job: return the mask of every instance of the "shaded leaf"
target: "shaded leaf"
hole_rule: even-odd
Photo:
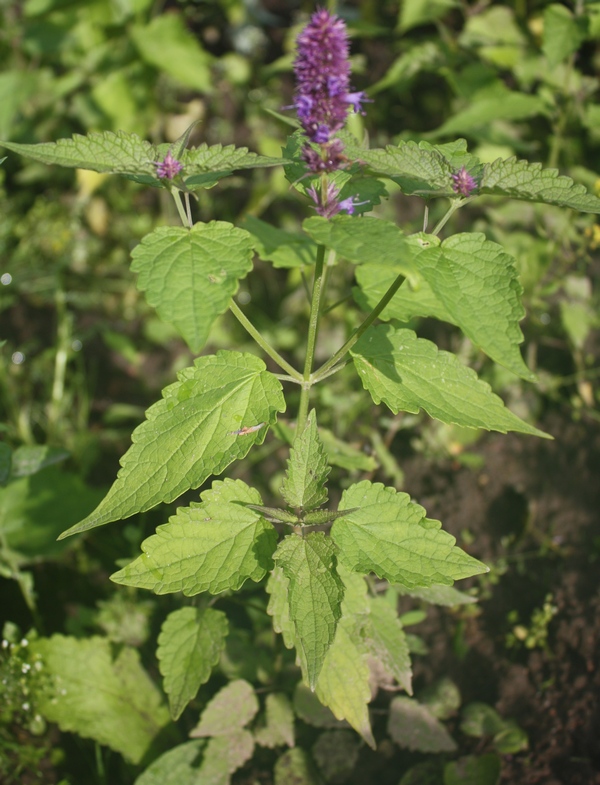
[[[171,714],[174,720],[179,717],[188,703],[195,697],[200,686],[209,679],[212,669],[218,662],[225,643],[228,627],[227,619],[224,613],[210,608],[203,609],[191,607],[183,607],[169,614],[162,626],[158,641],[157,657],[161,673],[164,679],[164,688],[169,698]]]
[[[501,760],[497,754],[489,753],[481,756],[469,755],[447,763],[444,769],[444,785],[496,785],[500,782]]]
[[[501,432],[516,431],[545,438],[550,437],[522,420],[507,409],[501,399],[493,393],[488,384],[478,379],[473,370],[461,364],[455,355],[438,349],[432,342],[418,338],[413,331],[386,325],[379,325],[368,329],[351,350],[355,365],[365,388],[369,391],[375,403],[384,402],[393,412],[406,411],[417,414],[422,408],[432,417],[446,423],[472,428],[482,428]]]
[[[216,694],[208,704],[204,710],[197,726],[191,731],[190,736],[195,737],[229,736],[234,730],[243,728],[256,716],[259,706],[253,687],[247,681],[240,679],[229,683]]]
[[[285,752],[275,763],[274,774],[274,781],[275,785],[322,785],[322,781],[315,770],[313,765],[306,752],[298,747]]]
[[[378,659],[385,669],[398,683],[407,692],[412,696],[412,671],[409,647],[401,624],[394,608],[390,606],[384,598],[374,597],[370,599],[370,613],[366,637],[367,645],[371,653]]]
[[[283,693],[272,693],[266,696],[266,724],[255,731],[255,740],[259,745],[271,748],[283,745],[294,747],[295,742],[294,725],[294,713],[288,697]]]
[[[29,445],[23,445],[15,449],[12,456],[11,477],[16,478],[32,475],[46,467],[64,461],[69,457],[69,453],[63,449],[37,445],[33,446]]]
[[[354,771],[358,761],[360,741],[352,731],[342,729],[323,732],[312,747],[312,755],[326,781],[332,783],[338,783],[346,781]]]
[[[316,258],[316,244],[304,234],[285,231],[276,227],[253,216],[247,215],[240,226],[252,235],[252,243],[254,251],[263,260],[272,262],[275,268],[289,268],[315,264]]]
[[[234,433],[240,425],[271,424],[276,420],[276,412],[286,409],[280,382],[266,370],[264,363],[254,355],[222,351],[215,355],[198,358],[193,366],[178,373],[179,381],[163,390],[163,399],[147,409],[146,420],[132,433],[132,445],[121,460],[122,468],[108,494],[94,512],[78,524],[62,534],[61,538],[117,520],[151,508],[160,502],[172,501],[187,490],[197,488],[212,474],[218,474],[234,460],[244,457],[255,443],[263,443],[267,428],[240,436]]]
[[[301,681],[296,686],[293,696],[293,704],[296,715],[307,724],[320,728],[333,728],[348,727],[348,723],[337,719],[333,714],[330,709],[323,705],[311,689]]]
[[[361,158],[373,171],[388,176],[399,185],[404,193],[424,196],[441,195],[456,196],[452,190],[452,181],[451,176],[454,170],[448,161],[435,149],[427,148],[411,141],[402,141],[396,146],[389,145],[384,149],[376,149],[361,151]]]
[[[267,582],[266,591],[270,596],[267,608],[267,613],[273,617],[273,627],[276,632],[282,634],[283,638],[284,644],[289,650],[295,647],[295,626],[290,616],[290,612],[288,596],[289,581],[281,567],[276,565],[272,571]]]
[[[553,68],[576,52],[588,35],[588,18],[584,14],[574,15],[568,7],[554,3],[545,7],[543,15],[543,51],[547,58],[549,67]]]
[[[423,706],[413,699],[402,696],[397,696],[391,701],[388,723],[388,732],[391,737],[399,746],[422,752],[453,752],[456,748],[456,744],[443,725]]]
[[[206,747],[197,780],[196,785],[229,785],[232,774],[244,765],[252,756],[254,749],[254,740],[252,734],[246,730],[239,729],[231,731],[226,735],[211,738]]]
[[[135,781],[134,785],[198,785],[198,774],[203,753],[206,746],[206,740],[195,740],[177,746],[162,755],[151,764]]]
[[[169,722],[168,711],[161,701],[160,693],[140,664],[138,652],[128,647],[122,647],[117,657],[113,658],[110,640],[98,637],[90,637],[82,640],[55,634],[50,638],[43,638],[31,642],[32,651],[41,655],[44,669],[50,679],[46,688],[37,695],[38,709],[48,721],[56,722],[63,731],[70,731],[108,746],[135,764],[140,763],[159,734]]]

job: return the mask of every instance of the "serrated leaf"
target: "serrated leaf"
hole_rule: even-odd
[[[146,235],[132,253],[133,262],[131,269],[138,274],[137,288],[144,292],[148,303],[156,309],[163,320],[174,327],[186,341],[193,352],[198,353],[207,341],[214,320],[227,310],[231,298],[237,291],[239,282],[252,268],[252,247],[250,234],[226,222],[213,221],[207,224],[197,223],[189,230],[183,227],[163,226]]]
[[[448,585],[456,580],[489,571],[487,567],[455,546],[456,539],[442,530],[439,522],[427,519],[423,508],[411,501],[409,496],[381,484],[362,481],[344,491],[340,503],[342,508],[359,507],[356,511],[334,522],[330,535],[339,548],[338,558],[347,568],[362,574],[373,572],[380,577],[410,589],[438,584]]]
[[[360,157],[373,171],[388,176],[399,185],[404,193],[424,196],[453,195],[451,175],[455,172],[450,164],[439,152],[434,149],[423,147],[412,141],[402,141],[396,146],[389,145],[384,149],[376,149],[361,151]]]
[[[135,781],[134,785],[198,785],[198,773],[203,751],[206,746],[206,740],[195,740],[177,746],[162,755],[151,764]]]
[[[104,131],[100,132],[91,132],[86,136],[74,134],[72,138],[63,138],[51,143],[25,144],[1,141],[0,145],[21,155],[42,163],[122,175],[137,182],[156,187],[164,187],[164,183],[156,176],[156,163],[162,161],[173,146],[169,144],[153,145],[133,133]],[[178,158],[184,167],[180,176],[186,187],[192,190],[202,187],[211,188],[222,178],[239,169],[274,166],[283,163],[282,159],[260,156],[243,148],[218,144],[210,146],[205,144],[183,151]]]
[[[501,760],[498,755],[491,753],[480,756],[469,755],[447,763],[444,768],[444,785],[496,785],[500,782]]]
[[[332,521],[347,514],[347,510],[342,511],[322,510],[315,510],[304,515],[301,522],[305,525],[321,525]]]
[[[449,238],[440,245],[423,250],[415,259],[415,263],[436,297],[450,315],[452,323],[458,325],[469,338],[491,358],[525,379],[535,381],[536,377],[524,364],[519,349],[523,336],[518,323],[526,314],[520,299],[523,289],[519,281],[514,259],[499,245],[489,241],[481,233],[460,233]]]
[[[298,516],[286,510],[279,508],[274,508],[260,505],[248,504],[246,506],[260,513],[266,520],[270,520],[272,522],[279,522],[296,525],[300,522]]]
[[[543,44],[542,49],[548,60],[548,65],[551,70],[572,54],[577,51],[587,36],[588,30],[588,18],[583,14],[576,16],[565,6],[558,4],[551,4],[544,9],[543,20]]]
[[[136,780],[134,785],[198,785],[198,771],[206,743],[205,739],[199,739],[194,741],[189,741],[185,744],[181,744],[157,758]]]
[[[312,532],[304,537],[290,535],[280,542],[274,555],[274,560],[288,580],[288,594],[289,612],[294,628],[295,645],[306,669],[309,685],[314,688],[326,654],[334,639],[337,623],[341,615],[340,608],[344,593],[344,588],[336,570],[335,546],[323,532]]]
[[[208,704],[204,710],[197,726],[191,732],[189,736],[199,738],[204,737],[227,736],[235,730],[245,727],[257,714],[259,707],[258,701],[252,685],[242,679],[231,682],[219,691]]]
[[[513,157],[505,160],[500,159],[485,165],[479,193],[504,196],[527,201],[538,202],[572,208],[581,212],[600,213],[600,198],[588,193],[583,185],[575,184],[571,178],[560,175],[556,169],[543,169],[540,163],[529,163]]]
[[[418,338],[412,330],[397,328],[390,325],[380,325],[368,329],[351,350],[355,365],[363,384],[377,404],[382,401],[395,413],[406,411],[417,414],[422,408],[432,417],[446,423],[501,432],[514,431],[547,438],[552,438],[523,421],[507,409],[501,399],[493,393],[489,385],[478,378],[473,370],[461,364],[455,355],[438,349],[432,342]]]
[[[308,417],[304,430],[295,440],[290,452],[286,474],[281,489],[281,494],[290,507],[310,510],[320,506],[326,502],[328,497],[325,482],[330,470],[324,449],[318,433],[316,413],[313,409]]]
[[[289,580],[285,575],[281,567],[275,566],[270,575],[266,587],[266,591],[270,596],[267,608],[267,613],[273,617],[273,628],[277,633],[282,634],[284,644],[289,650],[295,647],[295,629],[294,624],[290,617],[290,613],[288,596]]]
[[[254,749],[254,740],[250,731],[238,729],[226,735],[211,738],[206,747],[195,785],[229,785],[231,781],[231,775],[245,764],[252,756]]]
[[[323,781],[318,775],[307,753],[300,748],[295,748],[285,752],[275,763],[274,772],[274,785],[323,785]]]
[[[456,744],[443,725],[423,706],[413,699],[402,696],[397,696],[392,701],[390,705],[388,724],[388,732],[391,737],[399,746],[422,752],[453,752],[456,748]]]
[[[110,577],[114,582],[148,589],[160,594],[182,591],[188,597],[204,591],[217,594],[228,589],[238,590],[248,578],[258,581],[273,567],[272,556],[277,540],[275,529],[258,514],[236,502],[261,502],[259,494],[240,480],[234,481],[228,479],[223,482],[214,482],[212,489],[201,494],[202,503],[179,509],[168,523],[158,527],[156,533],[142,543],[143,555]]]
[[[283,745],[294,747],[295,743],[294,724],[294,713],[288,697],[283,693],[272,693],[266,696],[266,724],[255,731],[255,740],[259,745],[271,748]]]
[[[407,276],[416,276],[417,272],[412,257],[412,250],[400,229],[391,222],[367,216],[363,217],[360,221],[353,217],[340,215],[332,219],[316,216],[306,219],[303,223],[303,229],[316,242],[336,251],[338,255],[351,262],[358,264],[375,263],[393,265],[397,275],[401,273]]]
[[[361,622],[357,623],[356,615],[344,609],[343,617],[338,624],[334,641],[327,653],[317,683],[315,692],[320,701],[331,710],[335,717],[340,720],[345,719],[362,737],[373,750],[376,745],[373,737],[369,718],[368,705],[371,699],[370,674],[367,651],[360,635]]]
[[[179,381],[163,390],[163,399],[146,411],[146,420],[132,433],[132,445],[121,460],[122,468],[108,494],[94,512],[78,524],[62,534],[61,538],[99,526],[147,510],[161,502],[170,502],[187,490],[197,488],[212,474],[218,474],[233,461],[245,456],[255,443],[262,444],[268,428],[241,435],[235,433],[241,424],[251,426],[263,422],[272,425],[275,421],[277,412],[286,409],[280,382],[266,370],[264,363],[254,355],[221,351],[216,355],[198,358],[193,366],[178,374]]]
[[[291,268],[314,264],[316,259],[316,244],[304,234],[285,231],[255,217],[248,214],[240,226],[252,235],[254,252],[263,260],[272,262],[275,268]]]
[[[405,634],[396,612],[383,598],[375,597],[370,599],[370,613],[366,633],[367,646],[373,655],[379,660],[386,670],[408,694],[412,696],[412,673],[410,653]]]
[[[50,638],[43,638],[31,642],[32,651],[41,655],[48,681],[45,689],[36,696],[38,710],[48,721],[56,722],[63,731],[70,731],[108,746],[135,764],[140,763],[155,740],[169,722],[168,710],[161,702],[159,691],[141,666],[138,652],[130,647],[123,647],[114,659],[110,640],[94,636],[82,640],[55,634]]]
[[[183,607],[169,614],[162,626],[158,641],[157,657],[161,674],[164,679],[164,689],[168,696],[172,719],[178,719],[189,702],[195,697],[200,686],[209,679],[212,669],[218,662],[225,645],[225,641],[228,631],[228,623],[225,614],[220,611],[208,608]]]

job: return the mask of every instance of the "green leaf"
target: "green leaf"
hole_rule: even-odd
[[[313,532],[303,537],[293,534],[281,541],[274,555],[274,560],[288,580],[288,592],[289,612],[294,628],[295,645],[305,667],[310,688],[314,688],[326,654],[334,639],[337,623],[341,615],[340,607],[345,590],[336,570],[335,546],[323,532]]]
[[[275,763],[274,774],[274,785],[323,785],[323,782],[317,773],[307,753],[300,748],[295,748],[285,752]]]
[[[197,726],[191,731],[190,736],[198,738],[230,735],[233,730],[241,729],[254,719],[259,709],[259,705],[252,685],[242,679],[231,682],[219,691],[208,704],[204,710]]]
[[[558,4],[550,4],[544,9],[543,20],[543,44],[542,49],[548,60],[549,69],[553,69],[560,63],[567,60],[573,53],[577,51],[588,35],[588,18],[583,15],[576,16],[565,6]]]
[[[213,221],[207,224],[197,223],[189,230],[182,227],[164,226],[154,229],[132,252],[132,270],[139,274],[137,285],[139,290],[145,292],[148,303],[156,309],[163,320],[174,327],[186,341],[193,352],[198,353],[206,342],[215,319],[227,310],[231,298],[237,291],[239,282],[252,268],[253,255],[250,234],[226,222]]]
[[[31,643],[32,651],[42,656],[44,672],[48,675],[49,681],[46,686],[36,697],[38,709],[48,721],[57,723],[62,731],[70,731],[108,746],[135,764],[139,764],[170,720],[168,711],[161,701],[159,691],[141,666],[138,652],[130,647],[123,647],[114,659],[110,640],[94,636],[82,640],[55,634],[50,638],[42,638]]]
[[[588,193],[583,185],[575,184],[571,178],[560,175],[556,169],[543,169],[540,163],[529,163],[512,157],[506,160],[500,159],[485,165],[479,193],[500,196],[508,196],[515,199],[556,205],[590,213],[600,213],[600,198]]]
[[[315,727],[322,728],[339,728],[348,727],[348,723],[339,720],[332,714],[331,710],[322,704],[313,691],[303,682],[299,682],[295,688],[293,696],[293,703],[295,714],[304,722]]]
[[[311,748],[312,755],[321,773],[328,783],[339,783],[348,781],[354,772],[358,762],[361,744],[355,733],[346,729],[324,731]]]
[[[418,598],[432,604],[450,607],[467,604],[473,604],[477,602],[477,598],[458,590],[452,586],[433,586],[426,588],[413,589],[409,591],[402,591],[403,594]]]
[[[179,509],[167,524],[158,527],[156,533],[142,543],[143,555],[110,577],[114,582],[148,589],[160,594],[182,591],[188,597],[204,591],[217,594],[228,589],[238,590],[248,578],[258,582],[272,566],[272,556],[277,540],[275,529],[258,514],[236,502],[260,502],[260,494],[240,481],[227,480],[214,482],[212,488],[201,495],[202,503]]]
[[[63,449],[37,445],[33,446],[25,445],[15,449],[12,456],[11,477],[16,478],[32,475],[46,467],[63,461],[69,457],[69,453]]]
[[[351,350],[355,365],[363,384],[377,404],[383,401],[393,412],[406,411],[417,414],[422,408],[432,417],[446,423],[501,432],[514,431],[547,438],[552,438],[523,421],[507,409],[501,399],[493,393],[488,384],[478,379],[473,370],[461,364],[455,355],[438,349],[432,342],[418,338],[413,331],[386,325],[380,325],[368,329]]]
[[[64,471],[55,466],[48,466],[35,474],[26,475],[14,480],[10,480],[6,486],[0,489],[0,529],[9,547],[25,559],[52,558],[63,551],[66,544],[55,542],[64,526],[74,523],[94,508],[102,497],[102,491],[88,486],[79,475]]]
[[[524,339],[518,323],[526,314],[520,300],[523,290],[519,281],[514,259],[499,245],[489,241],[481,233],[460,233],[449,238],[440,245],[433,245],[420,253],[414,261],[436,297],[450,315],[452,323],[458,325],[468,337],[490,357],[523,378],[533,382],[536,378],[523,362],[518,346]]]
[[[221,351],[214,355],[198,358],[193,366],[178,373],[178,381],[163,390],[163,399],[147,409],[146,420],[132,433],[132,445],[121,460],[122,468],[110,491],[95,511],[81,522],[62,534],[61,538],[117,520],[151,508],[161,502],[170,502],[189,489],[197,488],[211,475],[218,474],[233,461],[245,456],[255,443],[262,444],[266,435],[266,428],[242,435],[234,433],[242,426],[252,426],[265,421],[269,426],[275,422],[277,412],[286,409],[280,382],[266,370],[264,363],[254,355]]]
[[[270,575],[266,587],[266,591],[270,595],[267,609],[267,613],[273,617],[273,627],[274,631],[282,635],[285,647],[291,650],[295,645],[295,627],[290,615],[290,610],[288,597],[289,581],[285,575],[281,567],[275,566]]]
[[[276,508],[259,505],[249,504],[245,506],[258,512],[267,520],[274,522],[286,523],[292,525],[297,525],[300,521],[297,515],[281,508]]]
[[[440,720],[448,719],[455,715],[461,704],[461,694],[456,684],[449,677],[442,677],[432,684],[428,685],[419,696],[420,701],[428,710],[433,716]]]
[[[513,722],[509,721],[505,723],[503,729],[496,734],[493,739],[494,746],[499,753],[504,754],[516,754],[525,750],[528,748],[528,738],[526,732]]]
[[[134,785],[198,785],[199,762],[206,745],[206,740],[195,740],[177,746],[159,757],[136,779]]]
[[[391,737],[399,746],[422,752],[452,752],[456,750],[456,744],[442,724],[423,706],[413,699],[402,696],[397,696],[392,701],[390,705],[388,724],[388,732]]]
[[[457,0],[404,0],[401,6],[398,27],[403,33],[414,27],[434,22],[454,8],[458,5]]]
[[[406,692],[412,695],[412,673],[410,653],[405,634],[396,612],[382,597],[375,597],[370,599],[370,612],[366,635],[367,645],[372,654],[379,660],[386,670]]]
[[[500,782],[501,762],[500,757],[492,752],[481,756],[469,755],[447,763],[444,769],[444,785],[496,785]]]
[[[295,742],[294,725],[294,713],[288,697],[283,693],[270,693],[266,698],[266,724],[255,731],[255,740],[259,745],[270,748],[274,748],[285,744],[290,747],[294,747]]]
[[[436,138],[442,136],[453,136],[473,133],[488,126],[496,120],[513,121],[523,120],[538,115],[546,114],[546,106],[543,99],[533,95],[509,90],[502,83],[481,89],[473,96],[467,107],[454,113],[449,119],[436,129],[428,134],[429,138]]]
[[[323,444],[327,457],[328,463],[333,466],[338,466],[349,471],[373,471],[378,468],[378,463],[374,456],[368,454],[361,449],[338,438],[328,429],[320,428],[319,435]]]
[[[198,39],[187,28],[181,15],[176,13],[159,14],[146,25],[132,25],[128,31],[142,59],[147,63],[168,74],[185,86],[208,94],[212,93],[214,84],[209,67],[213,58],[199,46]]]
[[[287,470],[281,489],[281,494],[290,507],[299,508],[310,510],[320,506],[326,502],[328,497],[325,482],[330,470],[324,448],[318,433],[316,413],[313,409],[308,417],[304,430],[295,440],[290,452]]]
[[[403,234],[394,223],[367,216],[358,220],[350,216],[337,216],[331,220],[318,216],[314,216],[303,221],[303,228],[314,241],[336,251],[338,255],[355,264],[377,263],[393,265],[397,275],[401,273],[407,276],[414,276],[418,273],[412,260],[412,251]]]
[[[455,546],[455,538],[440,529],[440,522],[427,519],[423,508],[411,502],[410,497],[380,483],[373,484],[363,480],[344,491],[340,503],[341,508],[359,507],[356,511],[334,522],[330,535],[339,547],[338,559],[350,569],[363,574],[374,572],[379,576],[409,589],[437,584],[450,585],[452,581],[489,571],[487,567]]]
[[[227,618],[221,611],[205,608],[183,607],[169,614],[162,626],[158,641],[157,657],[161,673],[164,679],[164,689],[168,696],[172,719],[178,719],[187,705],[197,694],[199,687],[209,679],[212,669],[218,662],[225,645],[228,628]]]
[[[411,141],[402,141],[396,146],[389,145],[384,149],[361,150],[360,157],[373,171],[388,177],[398,184],[404,193],[426,197],[443,195],[454,196],[451,176],[454,172],[454,168],[438,151]]]
[[[133,133],[104,131],[92,132],[85,136],[76,134],[71,138],[60,139],[56,142],[35,144],[31,145],[12,142],[0,142],[0,145],[19,154],[42,163],[122,175],[137,182],[156,187],[164,187],[164,183],[156,176],[156,163],[163,160],[168,152],[173,150],[174,145],[168,144],[153,145]],[[201,187],[210,188],[234,170],[279,165],[283,163],[282,159],[260,156],[243,148],[218,144],[210,146],[204,143],[197,147],[178,152],[177,157],[184,167],[180,177],[187,188],[194,190]]]
[[[367,614],[361,612],[361,598],[365,602],[366,588],[364,580],[356,581],[357,576],[351,576],[347,583],[344,577],[347,590],[342,607],[342,617],[338,623],[334,640],[326,655],[316,686],[315,692],[320,701],[329,708],[338,720],[346,720],[362,737],[371,748],[375,748],[369,717],[368,704],[371,700],[370,673],[368,662],[368,652],[361,635],[362,629],[366,622]],[[357,595],[358,586],[362,586],[362,597]]]
[[[272,262],[275,268],[284,268],[301,267],[314,264],[316,259],[316,244],[304,234],[285,231],[276,227],[253,216],[247,215],[241,226],[253,236],[253,249],[262,260]]]
[[[504,722],[495,709],[487,704],[479,702],[474,702],[466,705],[462,711],[462,719],[460,727],[461,731],[467,735],[478,738],[485,736],[493,736],[503,730],[505,726]]]
[[[207,745],[195,785],[230,785],[231,775],[245,764],[252,756],[254,749],[254,740],[250,731],[237,729],[227,735],[211,738]]]

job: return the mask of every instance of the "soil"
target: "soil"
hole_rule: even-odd
[[[554,412],[539,426],[556,437],[554,442],[519,436],[490,434],[476,448],[485,463],[478,472],[451,462],[432,471],[431,463],[417,456],[405,464],[406,487],[432,518],[437,516],[465,550],[490,565],[506,560],[507,568],[479,605],[479,614],[468,617],[462,630],[462,653],[453,643],[452,617],[444,609],[432,609],[427,623],[418,628],[431,650],[427,657],[416,658],[415,677],[417,688],[449,675],[460,688],[463,702],[482,701],[494,706],[503,718],[514,718],[529,736],[529,749],[523,753],[503,756],[502,783],[525,785],[600,785],[600,534],[597,515],[600,508],[600,426],[594,422],[572,422],[569,410]],[[508,614],[517,611],[519,622],[528,627],[533,609],[541,608],[548,594],[556,612],[548,626],[548,640],[529,650],[524,645],[507,646],[507,636],[515,626]],[[472,546],[465,546],[465,528],[472,536]]]

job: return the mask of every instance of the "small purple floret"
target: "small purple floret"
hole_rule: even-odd
[[[474,190],[478,187],[476,181],[468,172],[464,164],[459,171],[451,175],[452,182],[453,180],[452,188],[454,192],[463,196],[466,197],[470,196]]]
[[[309,23],[297,37],[297,56],[293,66],[297,85],[294,104],[303,129],[310,142],[324,146],[338,140],[331,140],[332,135],[345,125],[349,105],[357,112],[361,112],[361,103],[367,100],[363,92],[351,92],[348,37],[345,24],[339,17],[332,15],[325,9],[321,9],[313,14]],[[329,151],[325,150],[323,156],[311,156],[305,147],[304,157],[311,171],[331,171],[340,166],[339,150],[334,151],[335,166],[323,162],[327,160]]]
[[[173,157],[170,151],[168,151],[163,161],[153,163],[156,167],[156,173],[159,178],[171,180],[182,171],[183,167],[179,161]]]
[[[314,185],[308,188],[307,192],[315,204],[315,211],[321,216],[329,219],[341,212],[345,212],[349,214],[353,214],[356,207],[367,202],[355,202],[355,197],[350,197],[340,201],[338,198],[340,192],[338,187],[333,183],[329,181],[325,194],[318,192]]]

